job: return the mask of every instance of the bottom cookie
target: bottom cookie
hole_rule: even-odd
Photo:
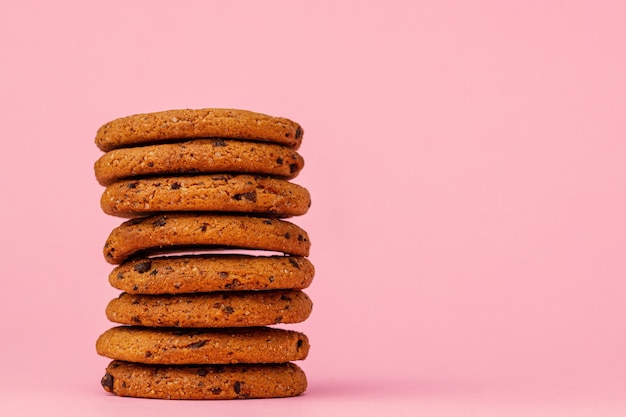
[[[101,382],[104,390],[120,396],[162,399],[181,399],[196,400],[219,399],[271,398],[296,396],[306,391],[307,383],[305,373],[296,365],[291,363],[250,365],[246,364],[215,366],[168,366],[146,365],[116,360],[110,363]]]

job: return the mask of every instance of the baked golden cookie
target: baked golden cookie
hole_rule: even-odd
[[[110,151],[101,156],[94,165],[95,174],[99,184],[107,186],[120,179],[151,176],[226,173],[244,173],[291,179],[296,177],[304,166],[304,160],[293,148],[269,143],[222,139],[197,139],[185,142],[165,143],[129,148],[123,148]]]
[[[103,253],[106,260],[112,264],[120,264],[130,257],[143,253],[169,252],[185,248],[226,247],[275,251],[298,256],[308,256],[310,245],[307,233],[296,225],[284,220],[243,216],[179,213],[166,214],[128,220],[113,230],[105,243]]]
[[[274,290],[272,291],[239,291],[170,295],[144,295],[123,293],[117,298],[110,301],[106,309],[106,316],[110,321],[121,324],[154,327],[178,327],[187,328],[242,327],[263,326],[284,323],[297,323],[308,319],[312,309],[312,302],[306,294],[299,290]]]
[[[104,152],[119,148],[179,139],[206,138],[229,138],[278,143],[296,149],[300,146],[303,135],[303,131],[299,124],[285,118],[266,115],[245,110],[229,109],[182,109],[134,115],[117,119],[105,124],[98,130],[95,140],[97,146]]]
[[[121,361],[112,361],[107,368],[101,383],[106,391],[121,396],[146,398],[195,400],[222,399],[267,398],[298,396],[307,389],[307,381],[304,372],[294,363],[274,364],[216,365],[194,366],[165,366],[140,364]]]
[[[126,262],[113,269],[109,276],[109,282],[113,287],[132,294],[171,294],[243,290],[303,289],[309,286],[314,276],[314,267],[307,258],[296,256],[255,256],[222,254],[216,255],[174,256],[166,257],[142,258]]]
[[[96,346],[98,354],[113,359],[150,364],[167,364],[172,365],[205,364],[266,363],[282,363],[305,359],[309,350],[309,343],[307,337],[299,332],[267,327],[215,329],[192,329],[152,328],[132,326],[122,326],[107,330],[97,339]]]
[[[305,188],[285,180],[244,175],[214,174],[183,177],[162,177],[121,180],[108,186],[101,197],[101,207],[106,214],[122,217],[135,217],[148,214],[176,211],[199,212],[220,212],[261,213],[268,216],[287,217],[298,216],[306,213],[311,204],[309,192]]]

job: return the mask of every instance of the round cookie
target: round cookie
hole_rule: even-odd
[[[152,216],[128,220],[113,230],[110,234],[104,246],[103,253],[106,261],[112,264],[120,264],[132,256],[142,253],[171,252],[182,248],[225,247],[266,250],[301,256],[309,256],[310,243],[307,233],[299,227],[285,220],[243,216],[177,213],[173,214]]]
[[[109,329],[97,339],[96,348],[98,354],[113,359],[150,364],[182,365],[191,364],[279,363],[305,359],[309,350],[309,341],[305,335],[298,332],[267,327],[216,329],[189,329],[151,328],[132,326],[122,326]]]
[[[175,174],[179,175],[205,173],[245,173],[292,179],[296,177],[304,166],[304,160],[294,149],[276,144],[222,139],[197,139],[185,142],[165,143],[129,148],[123,148],[110,151],[101,156],[94,165],[95,176],[100,184],[106,186],[120,179],[135,177]]]
[[[109,276],[109,281],[112,286],[126,292],[136,294],[172,294],[240,290],[304,289],[310,285],[314,275],[314,267],[307,258],[295,256],[263,256],[229,255],[217,255],[174,256],[166,257],[144,258],[129,261],[113,269]]]
[[[296,365],[291,363],[277,364],[262,364],[195,366],[170,366],[148,365],[118,361],[114,361],[109,364],[101,383],[105,391],[121,396],[147,398],[193,400],[222,399],[268,398],[297,396],[305,391],[307,387],[306,374]]]
[[[303,135],[303,131],[299,124],[285,118],[266,115],[245,110],[231,109],[182,109],[134,115],[117,119],[103,125],[97,132],[95,140],[97,147],[106,152],[118,148],[178,139],[205,138],[227,138],[271,142],[277,143],[297,149],[300,145]]]
[[[142,295],[123,293],[117,298],[110,301],[106,309],[106,316],[112,322],[129,325],[156,327],[178,327],[187,328],[242,327],[263,326],[283,323],[287,324],[302,322],[308,318],[312,309],[312,302],[306,294],[298,290],[275,290],[271,291],[240,291],[171,295]]]
[[[222,174],[209,176],[203,175],[184,177],[163,177],[121,180],[107,187],[101,197],[101,207],[106,214],[122,217],[134,217],[147,214],[176,211],[231,212],[254,213],[262,213],[268,216],[288,217],[301,215],[306,213],[311,203],[309,192],[305,188],[284,180],[246,175],[237,175]]]

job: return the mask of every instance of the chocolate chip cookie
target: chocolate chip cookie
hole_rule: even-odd
[[[113,230],[106,241],[103,252],[108,263],[119,264],[140,253],[151,253],[176,250],[182,247],[227,247],[275,251],[298,256],[309,256],[310,242],[307,233],[302,229],[294,224],[284,220],[256,217],[224,215],[177,213],[152,216],[128,220]]]
[[[304,334],[293,331],[267,327],[215,329],[159,328],[152,328],[133,326],[120,326],[108,330],[99,337],[96,343],[97,352],[101,355],[113,359],[139,363],[175,365],[192,364],[278,363],[282,363],[305,359],[309,350],[309,340]]]
[[[312,302],[306,294],[299,290],[274,290],[272,291],[239,291],[170,295],[146,295],[122,293],[119,297],[111,300],[106,309],[106,315],[109,320],[116,323],[137,326],[199,328],[220,327],[242,327],[263,326],[284,323],[297,323],[308,319],[312,309]]]
[[[300,146],[303,135],[303,131],[300,125],[286,118],[276,117],[244,110],[230,109],[183,109],[141,114],[120,118],[105,124],[98,130],[95,140],[97,146],[104,152],[119,148],[179,139],[204,138],[229,138],[278,143],[296,149]]]
[[[120,179],[151,176],[225,173],[244,173],[289,179],[295,178],[304,166],[304,159],[293,148],[269,143],[221,139],[197,139],[191,141],[172,143],[163,143],[130,148],[115,149],[102,155],[94,165],[95,176],[100,184],[106,186]]]
[[[166,399],[186,399],[191,400],[224,399],[268,398],[297,396],[306,390],[307,382],[304,372],[294,363],[274,364],[216,365],[184,366],[148,365],[119,361],[114,361],[109,364],[101,383],[105,390],[119,396]]]
[[[173,294],[222,291],[289,289],[303,289],[309,286],[314,276],[314,267],[307,258],[296,256],[258,256],[221,254],[221,255],[172,256],[166,257],[142,258],[129,261],[113,269],[109,276],[109,281],[112,286],[126,292],[136,294]]]
[[[246,175],[235,175],[221,174],[208,176],[203,175],[184,177],[163,177],[121,180],[108,186],[101,197],[101,206],[104,212],[111,215],[123,217],[135,217],[148,214],[176,211],[197,212],[227,212],[260,213],[268,216],[287,217],[302,215],[306,213],[311,204],[309,192],[305,188],[284,180]]]

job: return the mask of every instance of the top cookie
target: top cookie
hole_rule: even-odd
[[[296,149],[300,146],[303,135],[303,131],[299,124],[285,118],[270,116],[245,110],[229,109],[183,109],[141,114],[120,118],[105,124],[98,130],[95,140],[97,147],[106,152],[119,148],[172,140],[198,138],[225,138],[261,141],[278,143]]]

